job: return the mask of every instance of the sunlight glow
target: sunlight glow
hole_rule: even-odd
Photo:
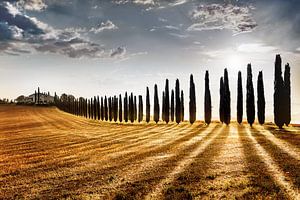
[[[245,61],[244,61],[242,56],[236,53],[232,54],[230,54],[225,61],[226,65],[226,66],[230,67],[234,69],[239,69],[243,66],[245,66]]]

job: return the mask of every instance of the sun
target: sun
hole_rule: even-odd
[[[226,65],[227,66],[234,69],[240,69],[245,64],[243,59],[242,55],[236,53],[228,55],[226,61],[225,59]]]

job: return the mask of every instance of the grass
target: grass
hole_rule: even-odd
[[[187,200],[191,200],[193,198],[190,192],[183,187],[181,186],[177,187],[173,186],[170,186],[163,191],[164,195],[164,199],[167,200],[183,200],[181,199]]]
[[[281,132],[270,123],[264,126],[255,125],[251,130],[247,125],[239,126],[233,123],[228,128],[214,121],[209,127],[198,121],[191,126],[187,121],[178,125],[171,123],[167,125],[161,123],[157,124],[136,123],[132,124],[100,122],[70,115],[50,107],[10,106],[0,104],[0,199],[145,199],[203,199],[297,199],[300,187],[300,163],[296,154],[300,151],[300,128],[292,126]],[[278,181],[278,177],[283,177],[284,186]],[[270,163],[275,166],[276,171],[272,170]],[[276,138],[268,137],[267,133],[272,135]]]

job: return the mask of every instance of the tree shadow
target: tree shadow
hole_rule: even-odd
[[[293,145],[300,146],[300,131],[297,131],[297,133],[294,133],[296,132],[285,129],[279,129],[273,126],[271,126],[265,125],[264,128],[271,133],[276,137],[280,139],[284,140]]]
[[[249,182],[246,186],[250,189],[240,197],[243,199],[263,199],[269,197],[272,199],[285,199],[287,198],[284,193],[280,188],[275,182],[271,176],[268,171],[268,166],[263,162],[258,154],[252,141],[246,133],[246,128],[242,125],[238,125],[238,133],[243,149],[243,153],[245,157],[246,161],[246,165],[247,171],[246,173],[250,173],[248,178]]]
[[[297,159],[291,156],[271,141],[262,133],[261,133],[258,129],[254,128],[250,131],[253,136],[257,141],[270,155],[275,162],[280,168],[284,173],[284,175],[290,179],[294,186],[300,189],[300,161]]]
[[[185,159],[192,159],[198,161],[192,161],[182,173],[176,174],[175,180],[168,184],[167,190],[162,192],[169,197],[165,196],[167,200],[171,196],[174,198],[179,196],[187,198],[191,198],[191,194],[184,188],[178,186],[187,185],[189,180],[191,184],[198,181],[199,177],[195,176],[193,173],[199,171],[199,167],[204,171],[203,163],[207,164],[208,161],[204,159],[202,153],[201,153],[194,158],[185,158],[189,153],[194,151],[203,143],[214,135],[216,130],[218,130],[219,126],[216,126],[204,137],[199,141],[186,147],[181,151],[177,154],[169,158],[157,166],[153,166],[153,168],[144,172],[142,176],[138,177],[138,181],[130,182],[125,183],[119,187],[116,193],[117,197],[120,193],[128,199],[142,199],[158,185],[162,181],[166,179],[175,169],[180,163],[185,161]],[[213,152],[218,152],[218,147],[216,144],[216,137],[205,149],[209,149],[208,153],[212,150],[216,150]],[[210,159],[213,159],[210,155]],[[203,178],[202,176],[199,178]]]
[[[214,173],[209,171],[216,167],[212,163],[216,158],[220,156],[222,151],[222,147],[224,146],[224,142],[228,137],[230,133],[229,130],[230,130],[229,126],[224,126],[220,125],[219,128],[223,128],[222,132],[218,135],[214,139],[205,149],[205,150],[196,156],[194,160],[183,172],[179,174],[173,182],[167,186],[163,192],[164,199],[170,199],[170,194],[168,194],[169,189],[174,187],[177,188],[182,188],[186,191],[190,193],[192,197],[203,198],[207,198],[209,195],[209,191],[213,188],[208,184],[211,182],[218,176]],[[217,131],[218,129],[216,129],[211,132]]]
[[[141,151],[132,153],[131,155],[123,156],[115,160],[116,163],[111,166],[106,167],[101,166],[96,166],[90,169],[84,168],[76,174],[76,179],[67,181],[63,178],[52,183],[51,184],[51,190],[43,191],[43,189],[40,193],[42,197],[46,197],[52,194],[57,194],[56,198],[59,198],[62,190],[65,191],[65,194],[71,196],[75,194],[78,194],[78,190],[82,191],[83,190],[89,192],[95,192],[95,188],[105,187],[115,180],[122,177],[117,176],[118,173],[130,169],[130,166],[138,165],[142,163],[144,159],[148,157],[152,157],[168,151],[172,148],[176,148],[178,146],[182,143],[192,138],[196,135],[200,134],[206,128],[204,127],[200,128],[195,126],[191,126],[191,132],[189,132],[185,135],[181,136],[177,139],[168,142],[168,144],[148,149],[141,149]],[[88,185],[93,185],[96,187],[92,188]],[[181,131],[180,129],[176,131]],[[101,190],[100,193],[104,191]]]

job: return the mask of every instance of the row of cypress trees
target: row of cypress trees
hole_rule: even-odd
[[[140,94],[138,98],[131,93],[128,97],[127,91],[123,100],[121,95],[118,96],[99,98],[99,96],[89,99],[68,97],[62,95],[61,99],[55,96],[55,102],[58,108],[70,113],[92,119],[111,121],[139,122],[143,121],[144,116],[143,109],[143,98]],[[170,96],[169,84],[169,80],[166,79],[164,91],[162,93],[162,103],[160,108],[158,93],[158,88],[155,83],[154,88],[153,122],[154,120],[157,124],[160,120],[160,115],[162,120],[167,123],[176,121],[178,124],[184,120],[184,95],[183,90],[180,90],[180,84],[178,78],[175,83],[175,90],[172,88]],[[277,126],[281,128],[284,124],[289,125],[291,118],[291,100],[290,95],[291,91],[290,84],[290,66],[286,63],[284,77],[282,77],[281,66],[281,59],[280,55],[276,55],[275,66],[274,97],[274,120]],[[224,74],[220,79],[220,93],[219,116],[221,123],[230,124],[231,118],[231,99],[228,75],[228,71],[225,67]],[[255,101],[252,70],[251,64],[247,64],[247,70],[246,93],[246,108],[247,122],[252,126],[255,120]],[[260,124],[264,124],[265,120],[265,103],[263,76],[263,72],[260,70],[257,80],[257,116]],[[206,124],[211,124],[212,112],[212,105],[211,94],[209,84],[209,72],[205,71],[204,115]],[[192,125],[196,120],[196,102],[195,85],[192,73],[190,77],[189,102],[189,120]],[[237,122],[242,124],[243,116],[243,97],[242,74],[239,70],[237,85]],[[150,123],[150,96],[149,89],[147,86],[146,91],[146,122]]]
[[[247,122],[252,126],[255,120],[255,98],[254,93],[252,69],[251,64],[247,64],[247,70],[246,91],[246,108]],[[265,101],[264,90],[263,75],[262,71],[260,71],[258,76],[257,83],[257,112],[258,120],[260,124],[264,124],[265,120]],[[242,123],[243,115],[243,92],[242,79],[242,75],[241,71],[238,72],[237,93],[237,121],[240,125]]]
[[[170,99],[169,84],[169,80],[167,79],[166,78],[165,89],[162,93],[162,111],[161,118],[163,122],[169,123],[170,121],[174,122],[175,120],[178,124],[183,121],[184,121],[184,94],[182,89],[180,92],[180,86],[179,79],[176,80],[175,87],[175,93],[173,89],[171,91],[171,101]],[[154,90],[154,106],[153,119],[157,124],[160,119],[160,108],[158,94],[158,89],[156,84],[155,83]],[[149,122],[150,110],[150,104],[147,104],[146,111],[146,115],[148,118],[146,117],[146,122]],[[148,103],[150,98],[149,95],[149,89],[147,86],[147,94],[146,98]]]
[[[229,87],[228,72],[226,67],[224,70],[224,76],[220,78],[220,102],[219,111],[220,121],[223,123],[228,124],[226,125],[230,124],[231,118],[231,104],[230,89]]]
[[[283,79],[282,74],[282,61],[280,55],[276,55],[275,64],[275,69],[274,90],[274,120],[276,125],[280,128],[282,128],[284,124],[287,126],[290,124],[291,118],[291,96],[290,75],[290,67],[288,62],[285,66],[284,77]]]
[[[64,111],[78,116],[82,116],[91,119],[106,121],[112,121],[116,122],[119,120],[121,123],[122,121],[129,122],[127,121],[133,122],[137,120],[141,123],[143,116],[143,100],[141,94],[139,97],[139,101],[138,103],[139,109],[137,109],[137,99],[135,95],[134,97],[132,92],[129,98],[126,91],[124,99],[124,107],[122,105],[122,99],[121,95],[117,96],[109,97],[104,97],[99,98],[99,96],[89,99],[81,98],[77,99],[70,95],[66,97],[64,93],[61,98],[55,97],[55,103],[58,108]],[[125,110],[123,114],[123,109]]]
[[[282,68],[281,70],[282,61],[280,55],[276,55],[275,64],[274,94],[274,121],[276,125],[281,129],[285,123],[287,127],[290,123],[291,119],[291,97],[290,74],[290,67],[288,63],[285,66],[284,79],[282,76]],[[251,127],[255,120],[255,101],[253,84],[252,79],[252,73],[251,64],[247,64],[247,86],[246,103],[247,121]],[[258,121],[261,125],[265,123],[265,97],[264,92],[263,73],[261,70],[258,75],[257,82],[257,113]],[[242,80],[242,76],[239,70],[238,77],[238,86],[237,109],[237,119],[238,123],[242,123],[243,115],[243,101]]]

